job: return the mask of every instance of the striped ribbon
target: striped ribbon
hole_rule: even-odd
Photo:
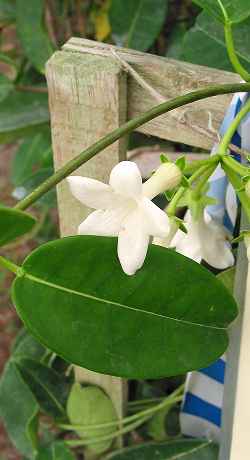
[[[224,354],[220,359],[207,368],[192,372],[187,375],[184,398],[180,418],[181,430],[183,435],[194,437],[203,437],[218,442],[220,441],[223,398],[224,383],[224,379],[226,367],[226,358]],[[208,194],[218,200],[218,204],[207,207],[207,210],[214,219],[223,224],[229,231],[233,232],[235,225],[237,214],[237,199],[233,188],[229,183],[222,168],[219,165],[210,180],[210,188]],[[228,127],[250,95],[246,93],[239,93],[234,95],[230,105],[220,129],[220,136],[224,134]],[[232,140],[232,144],[240,148],[250,151],[250,115],[247,115],[240,125]],[[240,155],[230,151],[231,155],[239,161],[241,161]],[[213,148],[211,154],[214,154],[217,150],[217,143]]]

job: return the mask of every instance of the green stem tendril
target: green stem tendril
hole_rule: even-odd
[[[194,172],[192,176],[188,179],[189,185],[192,185],[195,181],[201,179],[199,178],[205,174],[206,174],[205,179],[206,183],[208,179],[218,164],[219,162],[219,155],[215,155],[210,158],[210,162],[205,165],[200,167],[199,169]],[[168,216],[170,217],[175,215],[179,200],[181,199],[186,190],[186,188],[184,187],[180,187],[175,194],[168,206],[167,211]],[[204,181],[202,181],[202,188],[204,185]]]
[[[182,394],[184,390],[184,385],[182,385],[178,388],[168,397],[163,400],[160,404],[158,404],[152,408],[147,409],[131,416],[123,418],[124,419],[97,425],[88,426],[76,425],[59,425],[59,427],[64,428],[71,430],[82,430],[83,433],[101,428],[110,427],[116,426],[120,424],[126,424],[128,425],[114,432],[104,436],[98,436],[95,438],[87,438],[87,437],[83,440],[73,440],[67,441],[67,444],[73,447],[85,445],[92,444],[115,438],[116,437],[127,433],[136,428],[144,423],[149,419],[157,412],[182,400]]]
[[[133,415],[125,417],[117,421],[107,422],[100,424],[89,425],[87,426],[79,425],[63,424],[57,425],[61,428],[68,430],[76,430],[81,429],[85,431],[94,430],[108,427],[117,426],[117,424],[126,424],[146,415],[149,415],[160,410],[166,406],[177,402],[182,399],[182,395],[184,391],[184,384],[181,384],[170,396],[164,397],[162,401],[151,408],[148,408]]]
[[[204,99],[215,95],[232,93],[240,91],[250,91],[250,83],[240,83],[238,84],[228,84],[211,86],[186,94],[165,102],[157,106],[129,121],[104,137],[81,153],[61,168],[21,201],[16,205],[16,209],[24,210],[29,207],[52,188],[90,159],[123,136],[131,132],[140,126],[153,119],[161,115],[177,108],[198,100]]]
[[[222,159],[222,163],[226,165],[233,171],[240,176],[242,176],[242,177],[250,175],[250,168],[240,163],[230,156],[229,155],[225,155]]]
[[[201,196],[207,183],[210,176],[211,176],[215,169],[217,165],[213,165],[212,167],[208,168],[206,172],[204,173],[193,191],[193,197],[199,199]]]
[[[250,97],[249,100],[245,103],[243,107],[234,119],[230,125],[228,129],[222,139],[219,146],[218,154],[222,156],[227,154],[227,152],[233,136],[242,120],[247,115],[250,110]]]
[[[18,271],[20,271],[20,267],[14,264],[14,263],[2,256],[0,256],[0,265],[1,265],[8,270],[14,273],[14,274],[18,274]]]
[[[242,184],[241,179],[238,174],[233,171],[231,167],[228,166],[227,162],[223,158],[222,166],[228,178],[235,190],[238,196],[244,210],[249,221],[250,221],[250,201],[246,194],[244,190],[239,190],[242,188]]]
[[[232,65],[236,72],[246,81],[250,81],[250,75],[242,65],[236,53],[234,43],[232,30],[232,26],[231,22],[227,19],[224,26],[225,38],[227,49],[228,55]]]

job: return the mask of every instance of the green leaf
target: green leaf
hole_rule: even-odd
[[[147,425],[147,431],[150,437],[154,439],[156,441],[162,441],[166,440],[167,436],[166,430],[165,427],[165,422],[167,415],[169,412],[171,408],[171,406],[167,406],[162,410],[156,413],[149,421]]]
[[[204,12],[198,16],[195,26],[188,31],[185,36],[182,55],[182,59],[196,64],[209,66],[224,70],[234,71],[228,57],[225,43],[223,27],[214,19]],[[250,43],[250,19],[248,19],[233,28],[235,46],[237,55],[241,60],[243,65],[250,71],[250,57],[249,53]]]
[[[37,442],[37,422],[38,406],[31,392],[23,380],[16,366],[13,362],[9,362],[5,368],[3,375],[0,382],[0,415],[2,418],[7,432],[11,440],[16,447],[23,455],[32,456],[36,448]]]
[[[17,210],[13,208],[7,208],[0,206],[0,246],[2,246],[30,231],[36,222],[34,218],[30,215],[21,211]]]
[[[34,360],[25,358],[16,359],[16,364],[23,379],[32,392],[42,410],[46,413],[54,418],[65,418],[66,414],[66,409],[65,411],[67,397],[69,392],[69,384],[66,379],[52,369]]]
[[[15,0],[0,0],[0,24],[6,24],[10,23],[14,21],[16,16],[16,11]]]
[[[218,456],[218,447],[210,441],[202,440],[180,440],[164,443],[149,443],[121,450],[113,453],[106,458],[106,460],[176,460],[180,458],[180,460],[217,460]]]
[[[45,4],[43,0],[34,0],[26,2],[24,9],[23,0],[17,0],[17,32],[25,54],[36,69],[42,73],[45,71],[45,64],[53,52],[53,48],[43,23],[44,11],[44,6]]]
[[[217,279],[219,279],[229,291],[229,292],[233,294],[234,290],[235,273],[236,271],[235,267],[232,267],[222,272],[217,275]]]
[[[22,184],[22,185],[18,187],[13,191],[13,195],[16,199],[21,200],[24,198],[43,182],[54,173],[52,166],[47,168],[43,168],[30,175]],[[36,205],[41,205],[47,208],[54,207],[56,204],[56,191],[53,189],[49,191],[38,200],[36,201]]]
[[[238,23],[244,20],[250,16],[250,5],[249,0],[220,0],[225,9],[229,19],[233,23]],[[224,24],[225,19],[222,8],[221,8],[218,0],[193,0],[193,1],[211,15]]]
[[[48,162],[47,157],[49,153],[52,161],[52,152],[50,136],[48,136],[46,132],[44,132],[28,138],[24,139],[17,151],[15,155],[14,159],[12,163],[11,174],[11,179],[14,186],[19,186],[34,173],[34,167],[39,165],[43,165],[44,161]]]
[[[117,258],[116,238],[85,236],[75,236],[61,239],[46,244],[37,249],[25,260],[13,286],[13,299],[19,314],[30,331],[44,344],[68,361],[98,372],[119,376],[138,379],[157,378],[185,373],[186,371],[207,366],[223,354],[228,344],[226,329],[229,324],[237,315],[237,307],[233,298],[222,284],[205,268],[174,251],[152,245],[149,249],[144,267],[132,278],[123,273]]]
[[[5,74],[0,74],[0,102],[1,102],[7,97],[9,93],[13,90],[14,86],[11,80],[4,75]]]
[[[75,460],[74,456],[65,444],[61,441],[58,441],[48,447],[43,447],[39,449],[36,456],[35,455],[35,460]]]
[[[117,415],[111,400],[100,388],[94,386],[82,387],[79,383],[75,383],[72,388],[67,405],[67,414],[72,425],[81,425],[84,427],[88,427],[92,425],[97,425],[105,423],[113,422],[117,420]],[[110,427],[102,427],[101,429],[91,430],[77,429],[76,431],[80,438],[88,438],[88,448],[97,453],[105,452],[112,444],[112,439],[91,444],[90,440],[102,436],[108,436],[117,430],[117,427],[114,426]]]
[[[12,347],[12,358],[22,357],[26,357],[37,360],[42,360],[46,356],[48,352],[46,348],[39,343],[24,327],[16,337],[15,341]]]
[[[145,0],[127,0],[125,3],[124,0],[117,0],[112,2],[110,10],[110,19],[112,30],[112,34],[116,44],[135,49],[145,51],[151,47],[158,36],[164,23],[167,11],[167,0]]]
[[[31,134],[35,132],[41,132],[41,129],[47,126],[49,120],[48,101],[47,94],[43,94],[13,91],[8,96],[1,105],[0,110],[0,143],[4,143],[11,142],[17,138],[23,137]]]

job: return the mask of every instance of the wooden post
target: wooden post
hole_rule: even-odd
[[[229,348],[227,352],[227,360],[223,407],[222,433],[219,460],[249,460],[249,438],[250,416],[250,315],[250,273],[248,267],[248,262],[244,241],[239,245],[234,294],[240,309],[238,318],[232,326],[230,332],[230,341]],[[250,226],[243,219],[242,230]]]
[[[127,113],[127,95],[126,74],[121,70],[121,66],[112,58],[105,58],[75,53],[64,53],[59,51],[54,54],[48,63],[46,72],[48,84],[55,168],[57,169],[100,138],[126,121]],[[78,226],[91,210],[79,203],[71,194],[67,182],[63,181],[58,187],[58,201],[61,235],[67,236],[76,234]],[[82,166],[75,174],[95,178],[108,183],[110,172],[114,165],[126,158],[126,141],[122,139]],[[119,416],[122,417],[126,390],[126,383],[122,379],[98,374],[76,366],[75,373],[77,381],[95,384],[103,388],[112,400]]]

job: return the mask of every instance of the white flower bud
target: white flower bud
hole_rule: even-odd
[[[181,181],[182,177],[182,173],[178,166],[174,163],[168,162],[162,164],[156,171],[143,185],[143,193],[147,198],[151,199],[159,194],[172,189],[179,185]]]

